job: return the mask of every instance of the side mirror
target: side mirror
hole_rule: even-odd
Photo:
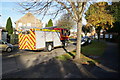
[[[68,37],[70,35],[70,31],[68,31]]]

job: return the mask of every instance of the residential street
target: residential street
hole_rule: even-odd
[[[74,62],[70,61],[60,61],[53,58],[48,61],[42,63],[37,65],[30,68],[20,70],[16,72],[12,72],[8,74],[4,74],[3,77],[4,78],[90,78],[90,74],[91,75],[97,78],[118,78],[119,62],[118,63],[119,55],[118,57],[119,51],[118,53],[118,48],[117,44],[113,43],[107,43],[107,45],[108,45],[104,54],[101,59],[102,59],[102,61],[100,65],[96,66],[94,66],[91,68],[90,69],[84,65],[79,65],[77,66]],[[24,57],[24,60],[26,57],[28,56]],[[47,56],[46,60],[48,58]],[[30,56],[29,58],[31,59]],[[88,75],[86,74],[89,73]],[[89,66],[88,64],[87,66]],[[91,78],[93,78],[92,76]]]
[[[0,79],[15,78],[39,78],[37,79],[44,78],[77,78],[86,79],[90,78],[99,79],[103,78],[110,79],[119,79],[119,75],[120,65],[119,63],[120,55],[120,0],[62,0],[32,0],[28,1],[16,0],[1,0],[0,3]]]

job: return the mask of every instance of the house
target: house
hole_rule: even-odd
[[[16,34],[16,30],[14,28],[14,31],[12,35],[8,35],[8,33],[5,28],[6,27],[0,27],[0,40],[2,40],[9,43],[13,44],[17,44],[18,42],[18,35]]]
[[[0,28],[0,40],[6,41],[7,43],[7,33],[8,35],[7,31],[6,31],[2,28]]]
[[[16,30],[18,30],[22,28],[31,27],[29,28],[34,27],[42,28],[42,22],[33,15],[33,14],[29,12],[26,14],[18,20],[15,22],[16,28]]]

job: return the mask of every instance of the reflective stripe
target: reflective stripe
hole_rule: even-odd
[[[19,49],[23,49],[36,50],[35,47],[35,41],[36,43],[35,38],[35,33],[32,31],[29,32],[31,33],[27,35],[20,33],[19,36]]]

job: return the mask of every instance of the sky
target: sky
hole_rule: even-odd
[[[13,27],[15,27],[15,26],[14,22],[18,20],[23,16],[26,14],[22,14],[22,13],[18,11],[22,8],[16,3],[18,2],[15,2],[20,0],[1,0],[0,3],[0,16],[1,14],[0,19],[0,26],[5,27],[6,25],[7,20],[10,16],[13,24]],[[49,20],[50,19],[53,17],[47,15],[42,21],[43,25],[44,28],[45,25]],[[42,16],[40,15],[33,15],[36,17],[41,20]],[[54,25],[57,19],[58,20],[59,19],[61,15],[60,15],[55,19],[53,21]],[[85,24],[87,23],[84,17],[82,19],[82,23]],[[101,0],[103,1],[105,1],[105,0]],[[98,0],[100,1],[102,1],[100,0]]]
[[[14,22],[20,18],[23,14],[20,13],[16,11],[17,6],[12,2],[0,2],[0,5],[2,5],[2,8],[0,8],[1,13],[0,11],[1,17],[0,21],[1,19],[0,23],[1,21],[0,25],[3,27],[5,27],[6,23],[8,18],[11,17],[12,23],[14,24]],[[13,25],[13,26],[14,26],[15,25]]]
[[[26,14],[24,14],[20,12],[19,12],[21,7],[15,2],[0,2],[1,7],[0,10],[0,16],[1,14],[0,21],[0,26],[5,27],[6,25],[7,20],[10,16],[13,24],[13,27],[15,27],[15,26],[14,22],[18,20],[23,16]],[[46,19],[46,16],[42,22],[44,23],[47,23],[48,21],[51,17],[49,16],[48,15]],[[41,19],[42,16],[38,15],[33,15],[35,16],[39,19]]]
[[[23,16],[26,15],[18,11],[22,8],[16,3],[18,2],[13,2],[8,0],[6,1],[1,1],[0,4],[0,16],[1,14],[0,19],[0,26],[5,27],[6,25],[7,20],[10,16],[12,21],[13,27],[15,27],[15,23],[14,22],[18,20]],[[47,16],[43,18],[45,19],[42,20],[43,26],[44,28],[45,24],[49,21],[50,18],[51,20],[52,16],[45,15]],[[34,15],[35,17],[41,20],[42,16],[40,15]],[[55,22],[59,19],[61,15],[60,15],[55,19],[53,21],[55,27]],[[83,17],[83,24],[86,24],[86,21]]]

